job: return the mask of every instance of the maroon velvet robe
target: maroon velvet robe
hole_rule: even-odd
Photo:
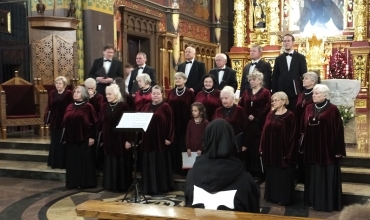
[[[323,108],[319,114],[315,115],[315,104],[309,104],[305,110],[303,129],[301,132],[304,133],[304,137],[302,145],[304,163],[312,164],[327,165],[333,164],[339,160],[334,156],[339,155],[346,156],[344,136],[344,128],[340,113],[336,106],[328,102],[328,104]]]
[[[103,103],[101,114],[99,118],[99,122],[100,126],[99,131],[101,131],[101,142],[105,144],[103,144],[105,154],[111,156],[121,156],[125,155],[128,151],[125,147],[126,140],[130,144],[133,138],[131,132],[123,131],[116,131],[115,129],[121,118],[124,112],[127,112],[131,110],[125,102],[120,102],[112,109],[109,103]]]
[[[142,90],[138,90],[135,94],[134,102],[135,104],[135,110],[138,112],[142,111],[143,108],[145,104],[150,103],[151,103],[152,99],[151,98],[152,88],[150,88],[148,92],[144,93],[143,92]]]
[[[176,89],[173,89],[169,92],[168,97],[166,102],[170,105],[174,118],[174,125],[176,130],[175,133],[175,139],[181,135],[181,136],[185,137],[187,125],[188,121],[192,118],[191,110],[190,108],[192,103],[194,103],[194,92],[191,90],[186,88],[186,90],[183,95],[179,96],[176,93]]]
[[[170,145],[165,145],[165,140],[173,142],[174,135],[173,118],[173,114],[170,106],[167,103],[163,102],[162,103],[155,105],[148,103],[142,108],[142,112],[152,112],[154,113],[148,127],[146,132],[143,133],[142,146],[142,151],[149,151],[147,152],[156,151],[162,151],[168,149]]]
[[[70,104],[67,108],[64,116],[63,123],[63,127],[65,128],[64,135],[64,140],[70,143],[80,142],[91,138],[95,139],[96,135],[96,126],[98,119],[95,111],[93,106],[89,103],[84,103],[80,105]]]
[[[217,109],[213,117],[213,119],[221,118],[227,120],[233,128],[235,136],[236,135],[240,134],[241,132],[245,132],[246,127],[245,126],[245,122],[247,121],[247,117],[246,116],[243,108],[239,106],[234,104],[230,112],[225,107],[221,107]],[[246,140],[245,139],[244,146],[247,146]]]
[[[212,121],[213,116],[217,108],[221,107],[222,105],[222,103],[220,97],[220,91],[216,89],[215,88],[212,92],[208,93],[203,90],[197,93],[196,97],[195,98],[195,102],[199,102],[203,104],[204,105],[206,109],[207,119],[209,122]]]
[[[306,97],[304,92],[303,92],[298,95],[296,107],[294,112],[295,120],[295,146],[298,147],[300,138],[301,138],[301,127],[303,123],[305,110],[307,106],[313,103],[312,96],[312,92],[308,95]]]
[[[244,109],[247,119],[250,115],[254,115],[254,120],[250,121],[248,118],[246,121],[246,126],[247,136],[255,134],[260,134],[263,128],[267,114],[271,111],[271,95],[270,91],[262,87],[257,93],[253,95],[251,89],[246,90],[242,95],[242,96],[238,104]]]
[[[287,112],[282,115],[275,115],[277,111],[273,110],[267,115],[265,124],[262,133],[260,146],[259,151],[263,153],[262,156],[263,162],[265,166],[273,166],[281,168],[289,166],[288,159],[290,159],[293,152],[294,128],[294,115],[291,111],[287,110]]]
[[[102,106],[104,101],[104,97],[100,94],[99,93],[95,93],[95,95],[89,99],[89,103],[93,106],[98,117],[99,117]]]
[[[49,110],[50,112],[49,123],[49,127],[51,130],[54,129],[61,129],[62,127],[63,118],[68,105],[72,103],[73,101],[73,96],[71,91],[66,89],[65,89],[63,93],[62,94],[58,94],[57,90],[55,90],[51,91],[48,97],[48,103],[45,110],[45,116],[44,114],[45,123],[48,123],[46,122],[48,115]]]
[[[191,149],[192,152],[195,152],[199,150],[203,151],[203,145],[202,147],[203,139],[203,135],[206,127],[209,123],[208,120],[204,119],[202,121],[200,124],[196,124],[194,120],[195,119],[190,119],[187,126],[186,139],[186,149]]]

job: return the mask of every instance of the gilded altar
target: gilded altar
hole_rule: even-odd
[[[363,0],[346,0],[342,1],[336,0],[327,1],[313,5],[312,1],[304,0],[234,0],[234,46],[229,53],[233,69],[237,71],[238,82],[241,79],[243,67],[250,62],[249,51],[250,46],[257,43],[263,47],[263,59],[268,62],[273,66],[275,58],[282,52],[281,38],[287,33],[293,34],[296,38],[294,49],[305,55],[307,60],[308,70],[318,72],[322,80],[332,78],[336,61],[335,54],[341,54],[344,65],[342,71],[344,71],[345,78],[361,80],[361,90],[359,95],[356,100],[356,108],[366,110],[369,106],[369,57],[370,49],[369,42],[370,36],[368,32],[367,20],[369,20],[369,5],[367,1]],[[312,16],[311,10],[318,12],[324,12],[322,16]]]

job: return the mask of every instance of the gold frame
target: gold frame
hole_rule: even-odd
[[[0,10],[0,32],[7,33],[11,33],[11,12],[3,10]]]

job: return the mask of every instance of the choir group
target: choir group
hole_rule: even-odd
[[[49,102],[44,116],[50,128],[51,140],[48,165],[54,168],[66,168],[66,188],[75,188],[93,187],[97,185],[95,169],[103,166],[103,186],[105,190],[120,191],[126,190],[131,186],[133,165],[131,144],[136,136],[129,132],[122,132],[115,129],[123,113],[131,111],[154,113],[148,128],[140,137],[139,154],[139,168],[142,174],[142,184],[143,192],[152,194],[166,192],[173,188],[173,173],[186,174],[182,167],[182,152],[196,152],[200,156],[193,168],[198,170],[189,172],[187,181],[195,183],[201,176],[215,172],[213,186],[208,188],[211,192],[229,189],[230,185],[249,188],[256,183],[247,180],[246,171],[261,182],[265,180],[265,200],[283,205],[294,204],[294,190],[297,179],[305,184],[304,193],[305,204],[316,210],[328,211],[341,210],[342,206],[341,198],[342,194],[339,158],[346,156],[345,148],[343,124],[337,107],[329,102],[329,90],[327,86],[320,84],[318,75],[312,71],[308,73],[304,57],[292,49],[294,37],[288,34],[284,38],[285,53],[276,58],[274,70],[271,78],[271,65],[260,59],[262,50],[260,46],[254,44],[251,49],[252,62],[243,70],[239,103],[234,103],[234,95],[237,84],[235,71],[226,66],[226,56],[218,53],[215,58],[217,67],[206,74],[204,63],[195,60],[195,49],[191,47],[186,48],[185,55],[187,61],[179,66],[179,70],[174,77],[176,87],[166,92],[156,82],[154,69],[145,64],[146,58],[145,53],[139,53],[136,58],[138,67],[126,72],[130,75],[111,73],[116,61],[109,56],[113,49],[109,46],[104,49],[104,57],[95,61],[91,73],[83,86],[77,86],[71,91],[66,89],[67,81],[64,77],[56,77],[55,82],[56,89],[49,94]],[[238,165],[232,169],[218,170],[211,158],[235,157]],[[216,186],[219,182],[216,178],[223,178],[222,172],[230,174],[234,170],[238,181],[246,180],[243,184],[228,183],[227,187]],[[259,200],[241,198],[246,202],[258,204],[240,205],[237,211],[259,211]],[[200,159],[206,157],[202,163],[213,164],[211,170],[200,168]],[[241,147],[237,149],[234,138],[242,134]],[[193,198],[192,189],[186,192],[186,198]],[[193,199],[187,199],[186,206],[192,206]],[[103,67],[106,75],[102,76],[98,67]],[[224,129],[216,128],[225,126],[220,120],[228,123]],[[206,184],[203,180],[198,183]],[[216,149],[223,149],[226,153]]]

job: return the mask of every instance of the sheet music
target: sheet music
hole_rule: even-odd
[[[182,152],[182,158],[183,164],[182,168],[184,169],[188,169],[192,168],[194,163],[195,163],[196,157],[198,156],[197,152],[191,152],[191,156],[189,157],[187,153],[188,152]]]
[[[141,128],[145,131],[146,131],[153,115],[153,113],[124,113],[122,116],[120,121],[116,128]]]

